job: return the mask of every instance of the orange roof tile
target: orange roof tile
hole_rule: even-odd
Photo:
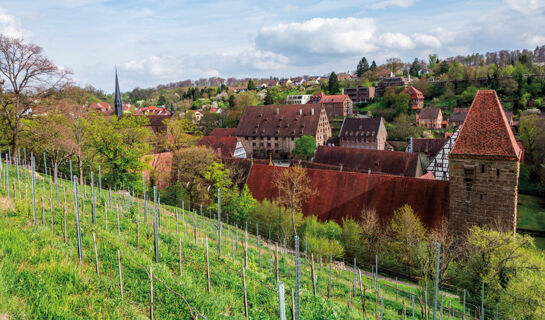
[[[520,160],[521,155],[521,151],[517,144],[502,107],[495,90],[481,90],[477,92],[455,144],[449,156],[452,158],[471,158],[505,160]]]

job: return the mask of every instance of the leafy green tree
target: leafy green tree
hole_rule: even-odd
[[[288,243],[292,243],[295,234],[294,232],[293,223],[295,223],[295,227],[296,229],[300,228],[303,222],[303,214],[299,211],[294,210],[283,206],[276,202],[265,199],[261,203],[257,203],[249,212],[249,222],[260,224],[260,229],[265,233],[270,232],[273,238],[279,241],[286,240]]]
[[[247,85],[247,89],[250,90],[255,90],[256,88],[254,83],[252,79],[250,78]]]
[[[342,232],[340,238],[341,242],[346,254],[352,257],[358,257],[364,250],[362,245],[365,241],[362,229],[358,223],[354,219],[350,218],[348,219],[343,219],[342,228]]]
[[[338,78],[335,72],[332,72],[329,77],[328,86],[328,93],[332,95],[334,95],[338,93],[340,89]]]
[[[299,137],[295,139],[295,147],[293,151],[293,155],[298,155],[303,156],[308,158],[312,156],[313,155],[316,148],[316,141],[314,137],[312,136],[304,135],[306,136]]]
[[[438,61],[438,57],[437,54],[429,54],[429,60],[428,64],[430,69],[434,70]]]
[[[449,65],[447,61],[445,60],[443,60],[439,65],[439,69],[438,74],[440,75],[448,72],[449,70]]]
[[[162,93],[159,97],[159,99],[157,101],[157,106],[166,106],[168,102],[166,98]]]
[[[95,155],[94,163],[100,163],[102,168],[103,179],[107,184],[114,185],[129,184],[133,182],[140,181],[140,172],[145,167],[144,156],[151,150],[149,142],[152,136],[149,129],[146,127],[149,123],[146,117],[133,116],[129,114],[122,117],[106,117],[100,114],[91,114],[87,123],[87,128],[90,148]]]
[[[340,242],[342,232],[342,228],[338,224],[333,221],[321,222],[318,221],[316,216],[312,215],[305,219],[302,227],[304,236],[307,240],[309,253],[312,253],[316,256],[320,256],[324,257],[331,256],[335,258],[343,257],[344,253],[344,249]]]
[[[392,106],[396,111],[399,114],[405,113],[408,111],[410,100],[410,95],[406,93],[401,93],[396,96],[392,105]]]

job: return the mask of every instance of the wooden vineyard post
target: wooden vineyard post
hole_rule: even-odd
[[[150,319],[153,320],[154,318],[154,297],[153,280],[153,273],[151,265],[150,267]]]
[[[362,270],[358,269],[359,280],[360,292],[362,300],[362,311],[364,319],[365,319],[366,311],[366,298],[365,300],[366,293],[366,289],[363,285],[361,273],[361,271]]]
[[[44,200],[43,196],[41,196],[42,212],[42,225],[45,226],[45,215]]]
[[[94,247],[95,259],[96,273],[99,274],[99,268],[98,257],[98,253],[96,239],[95,233],[93,231],[93,241]]]
[[[53,234],[54,232],[54,210],[51,196],[49,199],[50,201],[51,220],[51,228]]]
[[[138,250],[139,248],[140,231],[140,224],[139,220],[140,216],[138,212],[137,214],[136,226],[137,228],[137,239],[136,244]]]
[[[328,291],[327,296],[328,294],[328,299],[331,298],[332,280],[332,256],[330,256],[329,263],[330,268],[329,269],[329,274],[328,287]]]
[[[155,185],[153,189],[154,195],[154,225],[153,223],[154,229],[154,240],[155,258],[155,262],[159,264],[159,259],[158,238],[158,220],[157,199],[157,189]]]
[[[208,240],[208,236],[206,236],[205,244],[206,248],[206,263],[207,281],[207,293],[210,294],[211,292],[210,274],[209,263],[209,255]]]
[[[96,225],[96,206],[95,201],[94,182],[94,174],[95,173],[91,172],[91,187],[92,205],[92,221],[93,225]]]
[[[117,251],[118,255],[118,259],[119,275],[120,291],[121,297],[122,302],[123,300],[123,284],[122,273],[122,269],[121,254],[119,249]]]
[[[179,237],[179,271],[181,277],[182,275],[182,252],[181,237]]]
[[[291,288],[291,292],[292,308],[292,320],[296,320],[295,307],[295,299],[294,290],[295,289]]]
[[[278,284],[279,280],[279,264],[278,247],[278,243],[275,243],[275,265],[276,281]]]
[[[120,219],[119,208],[119,204],[117,204],[116,207],[117,223],[117,227],[118,237],[120,234]]]
[[[248,266],[248,237],[246,232],[245,234],[245,238],[244,255],[244,259],[245,259],[244,263],[244,267],[247,268]]]
[[[246,278],[245,267],[242,268],[242,269],[243,291],[244,289],[244,303],[245,317],[247,318],[249,317],[248,308],[247,291],[246,282]]]
[[[82,248],[81,236],[80,217],[79,213],[78,196],[78,185],[76,177],[74,175],[73,179],[74,187],[74,203],[76,211],[77,232],[78,242],[78,252],[80,263],[81,264],[83,263]]]
[[[178,214],[177,207],[175,210],[176,226],[176,234],[179,235],[179,227]]]
[[[313,289],[313,295],[316,296],[316,283],[314,261],[314,256],[312,252],[311,255],[311,273]]]
[[[35,186],[35,159],[33,155],[31,155],[32,183],[32,196],[33,216],[33,220],[35,226],[36,224],[36,205]],[[0,161],[1,163],[1,158]]]
[[[66,202],[65,200],[63,207],[63,238],[65,244],[67,241],[67,230],[66,213]]]

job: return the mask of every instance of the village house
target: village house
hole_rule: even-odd
[[[352,101],[348,95],[326,95],[322,92],[317,92],[311,97],[310,102],[316,104],[322,104],[326,111],[329,117],[340,116],[346,117],[347,115],[351,115],[353,106]]]
[[[217,136],[221,137],[222,136],[226,137],[231,136],[235,136],[236,128],[216,128],[211,131],[210,136]]]
[[[169,115],[172,113],[163,107],[152,106],[149,106],[145,107],[137,108],[134,114],[137,115]]]
[[[210,149],[214,151],[220,158],[246,158],[246,152],[243,146],[241,141],[238,137],[232,136],[204,136],[198,141],[197,146],[205,146]]]
[[[295,148],[295,138],[305,135],[313,136],[316,140],[316,146],[324,145],[331,135],[331,129],[326,111],[321,105],[307,104],[300,105],[281,105],[249,106],[245,107],[238,125],[235,135],[240,138],[247,153],[248,157],[282,159],[286,159],[291,158],[293,149]]]
[[[415,110],[418,109],[422,109],[424,105],[424,96],[421,91],[420,91],[412,86],[408,86],[410,87],[405,88],[402,92],[410,95],[410,99],[411,109]]]
[[[454,108],[454,109],[450,117],[450,122],[454,124],[455,126],[459,126],[462,125],[466,117],[469,110],[469,108]]]
[[[385,144],[388,137],[384,119],[381,117],[379,118],[345,118],[342,124],[339,134],[339,145],[342,147],[366,149],[383,150],[385,149]]]
[[[416,114],[416,125],[420,127],[424,127],[424,128],[437,130],[442,128],[443,122],[442,112],[440,108],[436,107],[426,108],[419,110]]]
[[[410,75],[409,78],[400,77],[396,77],[391,74],[390,77],[386,77],[381,80],[377,86],[376,91],[377,95],[382,96],[383,96],[387,87],[399,87],[403,86],[403,87],[410,83]]]
[[[93,104],[89,105],[88,110],[90,112],[94,112],[107,113],[112,111],[112,108],[110,104],[106,102],[101,102],[97,103],[91,103]]]
[[[286,104],[306,104],[310,101],[311,97],[311,95],[288,95],[286,98]]]
[[[369,87],[357,86],[359,87],[351,88],[343,88],[343,89],[342,93],[349,96],[353,103],[361,104],[364,103],[368,103],[375,98],[375,87]]]

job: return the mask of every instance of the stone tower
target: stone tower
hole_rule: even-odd
[[[449,234],[456,236],[463,236],[472,225],[485,226],[515,232],[517,216],[517,189],[521,154],[495,90],[482,90],[477,92],[452,150],[449,155],[449,174],[450,178],[449,193]]]
[[[122,110],[122,102],[120,92],[118,79],[117,70],[115,72],[115,88],[114,107],[114,111],[116,116],[121,117],[123,113]]]

